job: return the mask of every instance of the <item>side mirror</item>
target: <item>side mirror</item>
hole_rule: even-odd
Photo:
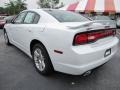
[[[12,23],[8,20],[6,20],[6,23]]]
[[[14,20],[11,20],[11,23],[14,24]]]
[[[14,23],[13,20],[6,20],[6,23]]]
[[[8,23],[7,19],[6,21],[5,19],[5,23]]]

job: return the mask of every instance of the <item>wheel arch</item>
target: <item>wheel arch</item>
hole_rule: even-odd
[[[40,40],[34,39],[30,42],[30,52],[32,55],[32,49],[35,44],[39,43],[40,44],[46,49],[47,53],[48,53],[48,52],[45,46]]]
[[[45,46],[40,40],[35,39],[31,41],[30,46],[30,53],[32,56],[32,49],[34,45],[39,43],[40,44],[44,47],[50,59],[51,64],[52,62],[52,66],[53,70],[54,68],[52,61],[48,52],[48,51]]]

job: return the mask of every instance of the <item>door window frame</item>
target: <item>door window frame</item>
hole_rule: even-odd
[[[14,24],[37,24],[39,21],[41,16],[36,12],[32,11],[25,11],[20,13],[12,20],[13,25]],[[33,19],[33,22],[31,23],[24,23],[24,21],[26,17],[29,12],[34,13],[35,15]],[[25,14],[21,22],[22,23],[15,23],[16,18],[21,14],[24,13],[25,13]],[[37,23],[34,23],[35,17],[36,15],[40,18],[38,20]]]
[[[18,14],[12,22],[14,23],[12,24],[23,24],[23,22],[27,14],[27,12],[22,12]],[[23,17],[21,22],[19,23],[15,23],[15,20],[23,13],[25,13],[24,17]]]
[[[23,21],[23,24],[37,24],[39,22],[40,18],[40,15],[37,13],[33,11],[27,11],[27,13]],[[28,13],[34,13],[34,17],[32,23],[24,23],[24,21]],[[37,14],[39,17],[38,21],[37,22],[37,23],[34,23],[35,17]]]

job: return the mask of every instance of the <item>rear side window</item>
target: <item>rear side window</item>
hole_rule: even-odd
[[[35,14],[36,13],[28,12],[24,20],[24,23],[27,24],[32,24],[34,20]]]
[[[36,24],[37,24],[40,18],[41,17],[37,14],[36,13],[33,23]]]

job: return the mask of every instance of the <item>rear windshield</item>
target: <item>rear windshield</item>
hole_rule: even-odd
[[[55,18],[60,22],[78,22],[89,21],[89,19],[79,14],[72,12],[61,10],[44,10]]]

